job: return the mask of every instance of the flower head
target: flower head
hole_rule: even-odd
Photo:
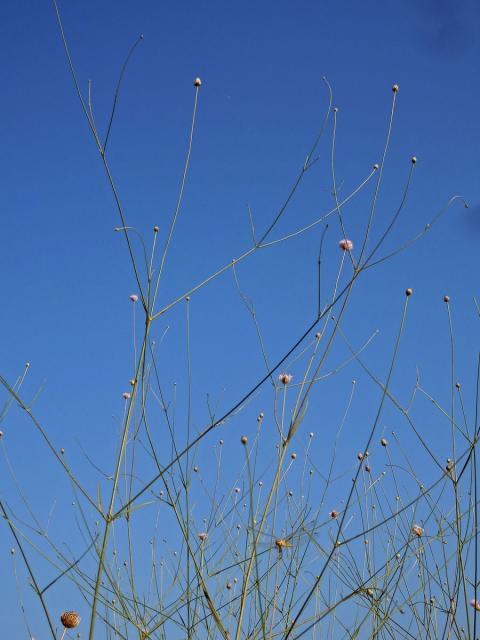
[[[480,611],[480,600],[471,599],[470,601],[470,605],[477,611]]]
[[[350,240],[346,238],[340,240],[338,244],[340,248],[344,251],[351,251],[353,248],[353,242]]]
[[[138,295],[136,294],[131,294],[129,297],[130,300],[134,303],[138,301]]]
[[[412,533],[418,537],[420,537],[423,535],[424,531],[422,527],[417,524],[414,524],[412,527]]]
[[[62,613],[61,618],[61,623],[65,628],[69,629],[77,627],[81,623],[81,619],[78,613],[73,611],[67,611]]]
[[[284,385],[288,385],[291,381],[293,377],[291,374],[283,373],[282,373],[278,376],[278,380]]]

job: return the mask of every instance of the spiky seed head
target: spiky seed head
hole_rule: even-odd
[[[413,292],[412,288],[407,288],[405,292],[405,293],[407,297],[411,296]]]
[[[196,77],[194,81],[194,86],[196,87],[200,87],[202,84],[202,82],[200,78],[198,77]]]
[[[290,383],[293,377],[291,374],[286,373],[281,373],[278,377],[278,381],[279,379],[280,383],[286,386],[287,385]]]
[[[61,614],[61,622],[64,627],[68,629],[75,628],[80,625],[81,619],[78,613],[74,611],[66,611]]]
[[[246,445],[248,441],[248,439],[246,435],[242,435],[241,438],[241,443],[244,445]]]

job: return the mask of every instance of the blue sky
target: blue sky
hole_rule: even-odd
[[[186,149],[193,99],[193,78],[202,77],[196,132],[187,189],[160,296],[164,304],[249,247],[248,203],[259,231],[267,227],[288,192],[322,121],[328,101],[322,75],[331,83],[338,112],[336,160],[337,179],[347,193],[380,161],[395,82],[400,86],[392,138],[379,202],[377,234],[397,206],[414,156],[419,157],[406,209],[387,244],[391,249],[422,229],[454,194],[462,194],[472,206],[467,210],[457,203],[422,241],[367,276],[355,291],[344,328],[358,348],[377,328],[381,332],[366,357],[373,370],[384,378],[407,286],[414,288],[395,385],[401,397],[407,397],[418,368],[426,387],[446,402],[449,386],[449,341],[443,294],[450,294],[457,342],[458,373],[471,408],[478,338],[474,296],[478,296],[479,187],[479,9],[475,2],[242,2],[61,2],[59,6],[83,92],[92,81],[93,104],[99,130],[105,130],[117,76],[127,50],[141,32],[145,35],[127,70],[110,142],[110,162],[129,223],[140,229],[150,247],[153,226],[158,224],[163,239],[173,210]],[[43,387],[35,412],[57,444],[67,449],[80,476],[88,478],[92,471],[78,450],[78,443],[108,467],[132,360],[131,306],[128,297],[135,289],[124,242],[113,230],[119,222],[112,197],[73,89],[51,5],[20,0],[3,8],[3,37],[1,195],[2,227],[0,257],[4,288],[1,322],[1,374],[11,381],[31,362],[24,388],[27,399]],[[195,420],[199,429],[206,418],[205,395],[208,391],[226,409],[264,374],[254,332],[229,272],[191,300]],[[255,303],[272,362],[281,356],[309,324],[315,309],[316,265],[320,230],[255,255],[237,270],[242,286]],[[24,417],[13,409],[2,427],[8,453],[34,505],[44,517],[55,497],[68,504],[70,487],[62,485],[45,448]],[[279,235],[311,221],[333,206],[329,162],[331,127],[321,144],[319,165],[310,172],[277,229]],[[157,341],[169,325],[162,358],[166,386],[185,384],[185,308],[181,304],[155,329]],[[312,419],[321,431],[321,414],[333,421],[359,371],[353,364],[329,391],[328,406],[314,405]],[[377,395],[366,379],[358,400],[350,445],[361,448]],[[345,211],[350,237],[360,245],[371,190]],[[15,594],[3,583],[0,629],[14,635],[20,622]],[[339,227],[332,224],[326,239],[325,280],[332,283],[338,259]],[[12,580],[9,531],[0,528],[0,569]],[[12,495],[5,464],[2,469],[2,498]],[[225,439],[235,441],[243,426],[233,424]],[[447,449],[447,437],[438,436],[438,447]],[[340,362],[347,352],[341,346],[335,354]],[[259,399],[250,410],[264,409]]]

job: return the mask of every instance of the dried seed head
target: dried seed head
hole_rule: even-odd
[[[198,466],[194,466],[193,470],[196,474],[199,470]]]
[[[0,438],[3,437],[4,434],[3,431],[0,430]]]
[[[369,597],[373,597],[374,593],[374,590],[372,588],[368,588],[367,591],[367,593]]]
[[[154,233],[158,233],[159,231],[159,226],[155,225],[153,228]]]
[[[220,439],[219,442],[220,445],[223,445],[224,444],[224,440],[222,439]]]
[[[246,435],[242,435],[241,438],[241,443],[244,445],[246,445],[248,441],[248,439]]]
[[[333,509],[330,513],[330,517],[333,519],[336,519],[338,517],[339,513],[338,511],[334,510]]]
[[[135,379],[131,378],[129,382],[132,387],[134,386],[136,382]]]
[[[10,554],[13,555],[15,555],[16,551],[15,548],[11,548],[10,550]]]
[[[278,380],[284,385],[288,385],[291,381],[293,377],[291,374],[283,373],[282,373],[278,376]]]
[[[334,107],[333,111],[335,112],[333,113],[338,113],[339,109],[338,107]]]
[[[227,590],[230,590],[232,587],[231,583],[229,581],[226,585]]]
[[[25,368],[27,368],[27,370],[30,366],[30,362],[26,362],[25,364]]]
[[[236,494],[240,493],[240,489],[239,487],[235,487],[234,491],[236,492],[234,493],[238,493]]]
[[[288,493],[289,497],[292,497],[293,495],[293,491],[290,490]]]
[[[291,455],[291,459],[294,460],[296,459],[297,455],[296,453],[292,453]]]
[[[422,527],[417,524],[414,524],[412,527],[412,533],[418,537],[420,537],[423,535],[424,531]]]
[[[358,452],[357,455],[357,459],[360,461],[362,461],[364,457],[364,454],[362,452]]]
[[[411,160],[412,164],[416,164],[417,160],[416,156],[412,156]]]
[[[321,338],[321,334],[322,336],[321,332],[317,332],[315,335],[315,338],[318,340],[322,339]]]
[[[407,288],[405,293],[407,297],[411,296],[413,292],[414,291],[410,288]]]
[[[129,297],[130,300],[134,303],[136,303],[138,300],[138,295],[136,294],[131,294]]]
[[[398,84],[394,84],[392,87],[392,91],[395,93],[397,93],[399,90],[399,86]]]
[[[78,613],[73,611],[67,611],[63,612],[60,619],[63,626],[68,629],[75,628],[80,625],[81,619]]]
[[[450,299],[448,295],[445,295],[443,299],[443,300],[445,303],[449,303]]]
[[[368,465],[365,465],[365,470],[368,474],[369,473],[371,472],[371,468],[370,465],[366,464]]]
[[[123,392],[122,395],[122,397],[126,400],[130,399],[131,395],[130,392]]]
[[[373,168],[376,172],[379,168],[379,165],[380,164],[376,163],[373,166]]]
[[[460,389],[460,385],[461,386],[459,382],[455,382],[457,383],[455,385],[457,389]]]
[[[314,434],[314,432],[310,432],[309,435],[310,438],[313,438]]]
[[[206,532],[200,532],[198,535],[198,537],[202,543],[206,541],[208,537],[208,533]]]
[[[66,450],[62,447],[60,450],[60,452],[63,456],[65,452],[65,451]]]
[[[383,437],[380,441],[380,442],[383,447],[387,447],[388,443],[388,441],[384,438]]]
[[[202,82],[200,78],[198,77],[196,78],[195,78],[194,82],[194,86],[196,87],[200,87],[202,84]]]

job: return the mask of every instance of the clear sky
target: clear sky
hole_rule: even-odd
[[[265,230],[285,198],[318,131],[329,100],[322,76],[329,78],[337,108],[336,182],[348,194],[381,158],[395,82],[400,86],[391,142],[377,214],[376,238],[394,213],[407,178],[412,154],[418,158],[406,208],[385,247],[391,250],[422,229],[453,195],[460,194],[471,203],[467,211],[457,202],[425,238],[366,277],[356,291],[343,328],[358,349],[377,328],[380,332],[365,357],[374,372],[384,379],[407,286],[414,288],[395,385],[404,400],[414,384],[417,366],[425,386],[447,404],[449,386],[449,337],[443,295],[450,294],[457,344],[458,371],[471,411],[479,333],[473,296],[478,296],[479,189],[480,7],[474,0],[354,1],[181,2],[88,0],[59,3],[83,94],[91,81],[93,107],[99,130],[105,131],[114,88],[126,53],[140,33],[145,34],[126,73],[109,145],[110,161],[129,224],[139,229],[150,248],[155,224],[163,241],[176,199],[187,144],[196,75],[202,79],[192,157],[184,202],[160,294],[163,305],[251,246],[247,203],[251,206],[257,230]],[[23,389],[27,402],[42,388],[34,410],[57,446],[72,452],[70,460],[93,492],[96,484],[81,448],[106,469],[112,469],[113,449],[132,363],[132,307],[128,296],[136,291],[123,238],[113,230],[120,220],[70,78],[51,2],[15,1],[2,9],[2,118],[0,259],[3,289],[0,373],[12,382],[31,363]],[[265,373],[254,330],[229,272],[191,300],[195,429],[206,424],[205,393],[225,410]],[[270,359],[276,362],[309,324],[315,312],[317,256],[321,225],[311,232],[254,256],[237,269],[242,287],[255,304]],[[14,407],[1,425],[10,459],[35,510],[44,522],[55,499],[68,506],[71,493],[31,423]],[[317,219],[334,205],[329,167],[331,124],[320,146],[320,162],[310,171],[278,228],[277,237]],[[185,309],[181,304],[154,330],[157,342],[167,327],[162,360],[165,385],[185,393]],[[0,527],[0,632],[7,637],[23,637],[10,555],[10,532]],[[361,375],[354,362],[328,393],[328,406],[312,408],[312,430],[320,435],[347,400],[351,379]],[[362,446],[378,391],[365,378],[350,427],[352,452]],[[372,185],[344,212],[350,237],[360,244]],[[325,240],[325,279],[331,284],[338,259],[339,226],[332,223]],[[7,465],[1,462],[1,498],[15,501]],[[225,439],[234,442],[245,428],[232,421]],[[331,363],[332,368],[346,356],[343,346]],[[448,442],[439,425],[438,445]],[[265,407],[255,400],[253,413]]]

